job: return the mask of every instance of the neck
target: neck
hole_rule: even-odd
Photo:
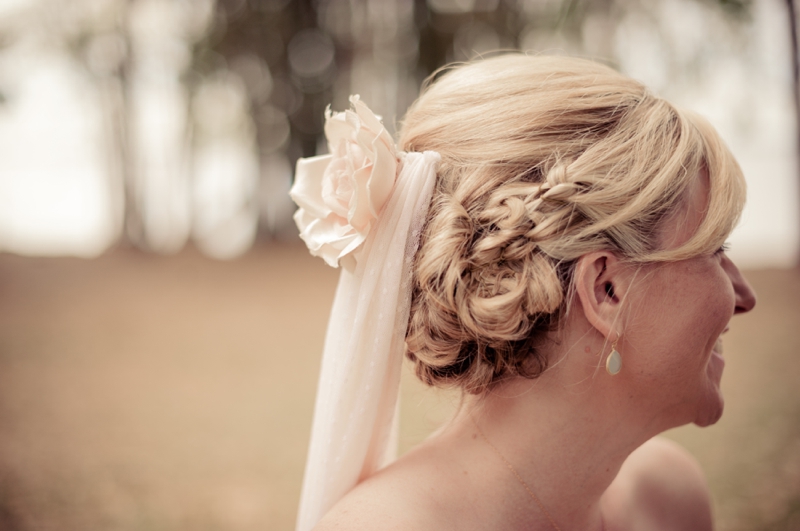
[[[558,363],[534,380],[515,378],[496,387],[489,393],[466,404],[443,436],[460,441],[470,463],[482,463],[479,473],[492,482],[498,495],[514,498],[515,503],[497,504],[506,514],[497,516],[519,524],[519,528],[553,529],[550,517],[561,530],[582,529],[596,531],[603,529],[601,499],[629,454],[648,439],[663,430],[644,419],[633,418],[628,396],[622,389],[622,379],[596,370],[599,364],[571,352]],[[540,509],[531,497],[536,498],[545,511]],[[504,461],[514,467],[512,472]],[[528,493],[523,481],[533,494]]]

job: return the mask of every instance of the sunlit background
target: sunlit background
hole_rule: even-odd
[[[721,530],[800,530],[800,304],[800,188],[796,41],[790,0],[0,0],[0,530],[67,529],[292,529],[298,498],[323,334],[337,273],[307,255],[297,237],[288,194],[296,159],[327,151],[322,132],[324,108],[345,109],[349,94],[359,94],[393,132],[424,79],[440,66],[506,49],[597,58],[644,82],[657,94],[707,117],[718,129],[742,165],[748,181],[748,201],[741,224],[731,237],[731,253],[760,293],[759,311],[737,319],[726,344],[728,412],[720,424],[707,430],[687,428],[669,433],[696,454],[709,477]],[[444,419],[456,398],[427,391],[410,379],[404,380],[403,449],[420,440]]]

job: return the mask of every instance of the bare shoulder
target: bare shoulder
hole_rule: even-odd
[[[314,531],[355,531],[381,529],[389,531],[409,531],[417,528],[419,522],[414,521],[419,512],[408,510],[404,501],[405,496],[390,496],[391,492],[395,490],[392,485],[398,483],[391,478],[383,479],[378,477],[371,478],[358,486],[350,492],[331,509],[314,529]]]
[[[397,504],[390,503],[386,496],[378,490],[360,485],[350,492],[331,509],[314,529],[314,531],[353,531],[379,529],[384,529],[390,531],[403,531],[413,529],[414,523],[408,514],[399,509]]]
[[[628,457],[607,493],[612,513],[627,515],[613,520],[625,522],[619,528],[694,531],[713,531],[713,521],[709,488],[703,472],[694,457],[676,443],[664,438],[656,437],[644,444]]]
[[[359,484],[332,508],[314,529],[314,531],[362,531],[379,529],[389,531],[410,531],[445,530],[452,527],[451,510],[443,500],[446,495],[447,473],[423,457],[406,456],[400,461],[395,463]],[[437,472],[442,475],[435,478]]]

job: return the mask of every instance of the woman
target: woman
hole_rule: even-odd
[[[426,89],[402,122],[399,152],[367,108],[355,97],[353,112],[329,116],[326,128],[333,155],[299,162],[294,196],[302,208],[296,218],[311,252],[345,266],[329,329],[298,529],[533,529],[580,530],[713,529],[709,492],[697,463],[675,444],[654,437],[666,429],[692,422],[704,427],[719,420],[724,406],[719,384],[723,369],[721,339],[733,315],[753,309],[755,294],[725,252],[724,241],[739,218],[746,190],[740,168],[708,123],[650,94],[642,85],[601,65],[577,59],[507,55],[451,69]],[[466,400],[454,419],[437,434],[387,467],[381,468],[396,396],[396,351],[405,351],[424,383],[462,388]],[[404,249],[399,255],[385,254],[393,244]]]

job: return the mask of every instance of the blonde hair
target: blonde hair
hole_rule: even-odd
[[[496,57],[453,68],[430,85],[408,111],[400,130],[400,147],[407,151],[437,150],[442,158],[430,208],[415,261],[411,315],[406,336],[407,356],[415,363],[418,376],[430,385],[456,385],[472,393],[482,393],[501,378],[514,375],[537,377],[548,365],[535,346],[543,331],[554,329],[566,307],[574,261],[587,252],[611,249],[623,259],[639,263],[680,260],[716,251],[736,224],[744,203],[745,187],[740,168],[713,128],[703,119],[650,94],[643,85],[603,65],[580,59],[515,54]],[[663,220],[681,205],[684,191],[703,169],[709,173],[709,199],[704,219],[692,237],[676,249],[660,250],[657,239]]]

